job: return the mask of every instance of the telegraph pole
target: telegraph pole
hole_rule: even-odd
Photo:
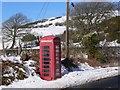
[[[69,59],[69,0],[65,0],[67,1],[66,4],[66,58]]]

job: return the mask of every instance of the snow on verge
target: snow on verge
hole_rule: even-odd
[[[118,67],[114,67],[100,68],[101,67],[97,68],[93,68],[86,63],[84,64],[80,64],[79,69],[80,69],[79,71],[67,72],[63,66],[62,69],[63,69],[62,73],[64,73],[62,77],[63,78],[56,79],[58,80],[48,81],[42,80],[39,76],[35,74],[34,76],[31,75],[27,78],[23,80],[14,81],[13,83],[7,86],[0,86],[0,89],[5,88],[63,88],[70,87],[78,85],[85,84],[85,83],[100,79],[108,77],[117,76],[118,74]]]
[[[36,75],[35,76],[31,76],[28,78],[24,80],[21,80],[17,82],[13,82],[11,85],[7,86],[1,86],[1,88],[63,88],[70,87],[82,84],[86,84],[84,83],[96,80],[103,78],[114,76],[118,75],[118,67],[109,67],[105,68],[95,69],[83,71],[77,71],[71,72],[67,74],[56,80],[52,81],[47,81],[43,80]]]

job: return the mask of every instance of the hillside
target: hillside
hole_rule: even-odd
[[[24,25],[18,28],[20,29],[18,30],[20,34],[27,33],[28,33],[32,34],[36,36],[40,36],[44,37],[42,36],[52,35],[56,35],[63,34],[66,29],[65,24],[64,25],[66,18],[66,16],[61,16],[63,17],[54,17],[47,19],[45,19],[29,23]],[[12,43],[10,40],[9,42],[5,42],[4,45],[5,48],[9,48],[12,44]],[[16,38],[16,43],[14,48],[19,47],[19,38]],[[0,49],[2,49],[2,43],[0,39]]]
[[[34,22],[29,23],[23,26],[21,26],[21,28],[24,32],[24,30],[28,32],[37,36],[41,36],[54,35],[62,34],[65,30],[65,25],[64,25],[66,18],[65,16],[61,17],[54,17],[47,19],[45,19]]]

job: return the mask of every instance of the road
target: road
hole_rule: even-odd
[[[83,85],[77,86],[70,88],[68,88],[73,90],[73,89],[77,90],[75,89],[84,90],[84,89],[87,90],[85,89],[90,90],[94,90],[92,89],[97,90],[107,90],[115,88],[113,89],[116,90],[120,90],[119,86],[120,88],[120,74],[119,76],[111,77],[99,80],[88,83]]]

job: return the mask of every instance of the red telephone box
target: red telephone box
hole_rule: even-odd
[[[61,76],[61,45],[60,38],[55,36],[46,36],[40,39],[40,77],[45,80],[53,80],[57,78],[60,78]]]

